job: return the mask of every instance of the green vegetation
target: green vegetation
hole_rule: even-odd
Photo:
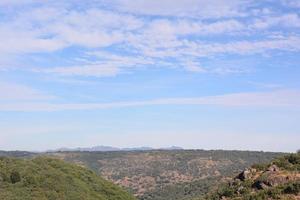
[[[176,200],[176,199],[183,200],[187,200],[197,196],[202,195],[208,192],[213,185],[220,179],[218,178],[205,178],[207,179],[195,181],[187,183],[180,183],[163,187],[163,188],[148,192],[143,195],[140,199],[145,200],[152,200],[150,199],[161,200],[169,199]]]
[[[126,200],[126,198],[109,195],[109,198],[105,197],[94,197],[102,187],[94,186],[100,184],[91,182],[87,176],[77,176],[73,166],[78,170],[86,170],[84,173],[96,175],[83,168],[89,168],[101,176],[125,188],[132,193],[136,195],[141,200],[189,200],[204,195],[217,186],[219,182],[256,163],[263,163],[268,162],[277,157],[284,155],[280,153],[250,152],[252,151],[232,151],[178,150],[166,151],[160,150],[152,150],[154,151],[102,152],[54,152],[46,154],[47,156],[56,157],[83,167],[78,167],[71,165],[72,170],[62,170],[68,167],[61,161],[44,157],[33,159],[32,158],[45,155],[19,151],[11,152],[0,152],[0,156],[11,156],[19,158],[26,158],[26,160],[7,159],[14,163],[28,167],[7,167],[5,171],[1,163],[0,180],[0,195],[5,194],[8,200],[12,199],[13,194],[17,194],[23,198],[14,198],[14,200],[22,199],[67,199],[85,199],[89,200],[98,199],[119,199]],[[101,178],[97,177],[104,185],[109,186],[100,191],[101,195],[106,194],[110,186],[114,188],[122,194],[132,199],[119,188],[114,186]],[[52,163],[60,162],[63,165],[58,168],[52,168]],[[285,191],[295,191],[296,186],[292,185]],[[269,164],[263,164],[261,168],[269,167]],[[59,173],[64,173],[69,172],[63,176]],[[46,169],[40,170],[47,165]],[[70,181],[75,181],[71,185]],[[83,198],[88,193],[90,195]],[[42,159],[41,163],[37,162]]]
[[[300,153],[296,153],[298,154],[293,154],[282,157],[273,161],[274,164],[283,169],[291,171],[300,171]]]
[[[0,159],[0,199],[3,200],[78,200],[133,200],[134,198],[115,185],[101,178],[93,172],[82,167],[81,167],[66,163],[63,161],[51,158],[43,157],[39,157],[32,159],[22,159],[2,157]]]
[[[212,200],[219,200],[223,198],[235,200],[256,200],[279,199],[287,199],[291,200],[300,198],[300,153],[297,153],[284,156],[276,159],[269,163],[265,164],[257,164],[253,165],[251,169],[245,170],[242,174],[246,175],[246,179],[242,180],[238,176],[234,179],[226,183],[220,184],[217,190],[213,191],[207,196],[203,199]]]
[[[252,188],[243,184],[233,186],[227,185],[223,185],[213,194],[211,194],[207,197],[204,199],[211,200],[219,200],[225,197],[230,199],[249,200],[260,200],[275,199],[279,199],[285,195],[298,195],[300,192],[300,181],[295,181],[297,182],[290,182],[273,187],[267,188],[263,190],[258,190],[254,192],[253,192]]]

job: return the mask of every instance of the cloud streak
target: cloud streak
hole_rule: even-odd
[[[231,0],[225,2],[221,0],[184,0],[186,1],[178,0],[165,0],[159,1],[137,0],[133,2],[129,0],[113,0],[114,6],[117,9],[121,11],[127,12],[144,15],[172,16],[179,16],[184,17],[189,16],[189,17],[212,18],[228,17],[237,16],[243,16],[242,12],[243,8],[247,5],[249,1],[245,1]]]
[[[49,100],[57,98],[54,96],[45,94],[39,91],[23,85],[13,83],[1,82],[0,83],[0,100],[1,104],[3,101],[34,101]]]
[[[197,105],[235,107],[285,107],[300,108],[300,91],[294,90],[280,90],[276,91],[266,92],[261,92],[237,93],[212,96],[189,98],[167,98],[144,101],[117,102],[107,103],[74,103],[64,104],[42,103],[5,103],[0,105],[0,110],[3,111],[36,112],[41,112],[45,111],[50,112],[58,111],[75,110],[87,110],[110,109],[116,108],[137,107],[149,106],[170,105],[176,105],[180,106],[187,105]]]

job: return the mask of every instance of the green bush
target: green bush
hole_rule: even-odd
[[[13,184],[17,183],[21,181],[21,177],[18,171],[12,171],[10,177],[11,183]]]
[[[263,171],[267,170],[270,165],[269,163],[258,163],[260,164],[256,164],[252,165],[252,168],[262,171]]]
[[[283,192],[287,194],[294,194],[296,195],[300,193],[300,182],[295,182],[297,183],[291,183],[287,185]]]

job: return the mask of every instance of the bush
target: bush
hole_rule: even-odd
[[[267,170],[270,165],[271,164],[265,163],[259,163],[261,164],[256,164],[252,165],[252,168],[262,171],[263,171]]]
[[[10,177],[11,183],[13,183],[13,184],[17,183],[21,181],[21,177],[18,171],[12,171]]]
[[[300,156],[296,154],[292,154],[288,157],[288,161],[293,164],[296,165],[296,164],[300,164]]]
[[[227,197],[233,197],[235,193],[234,188],[233,188],[229,186],[223,186],[218,192],[219,196],[222,197],[222,196]]]
[[[292,183],[288,184],[286,188],[285,188],[283,192],[287,194],[294,194],[296,195],[300,193],[300,182],[295,182],[297,183]]]

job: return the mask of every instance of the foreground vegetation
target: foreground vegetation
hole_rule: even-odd
[[[300,199],[300,153],[292,154],[276,159],[269,163],[263,164],[257,164],[239,174],[236,178],[226,183],[220,185],[219,188],[204,198],[204,199],[211,200],[227,199],[230,200],[269,200],[273,199],[292,200],[296,200]]]
[[[101,178],[92,171],[78,166],[66,163],[60,160],[44,157],[38,157],[34,159],[23,159],[0,157],[0,199],[3,200],[131,200],[135,199],[117,186]]]

